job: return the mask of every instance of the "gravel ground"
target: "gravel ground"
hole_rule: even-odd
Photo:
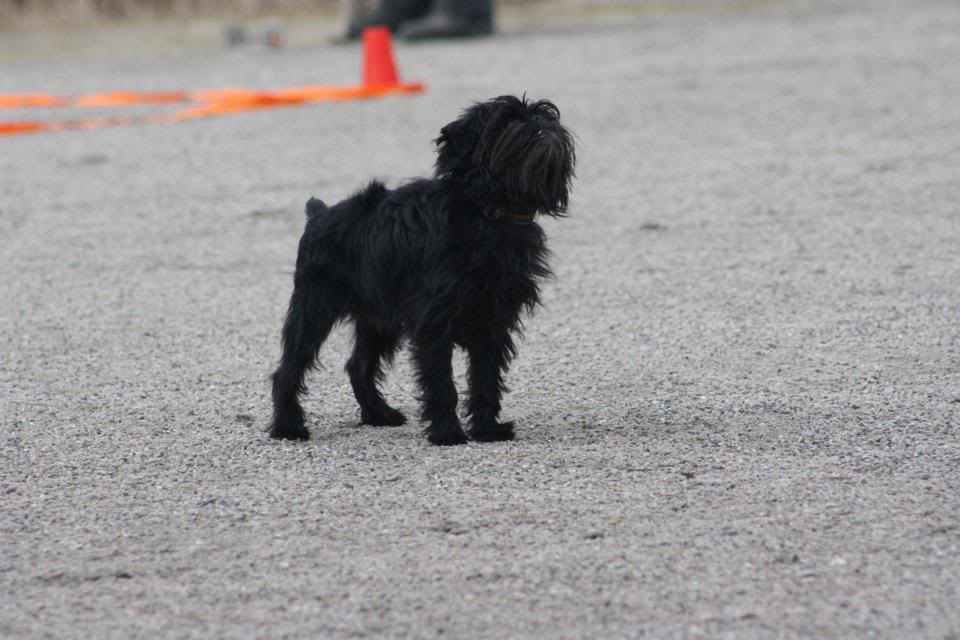
[[[0,636],[13,638],[252,637],[952,638],[960,637],[960,179],[960,7],[952,0],[851,0],[597,14],[583,20],[516,25],[494,40],[397,47],[403,74],[429,84],[425,95],[277,110],[169,125],[0,138]],[[267,378],[279,354],[278,339],[306,197],[337,200],[375,174],[393,183],[431,170],[431,138],[471,100],[522,91],[554,99],[581,140],[579,175],[570,219],[546,222],[557,269],[510,376],[504,416],[520,425],[516,442],[434,449],[414,423],[398,428],[362,428],[342,365],[349,347],[345,328],[331,336],[306,402],[314,439],[306,443],[271,442],[262,432],[270,413]],[[191,48],[145,53],[8,59],[0,69],[0,91],[80,91],[352,83],[359,74],[359,49],[317,41],[277,52]],[[402,357],[385,384],[387,397],[411,416],[417,412],[409,363]]]

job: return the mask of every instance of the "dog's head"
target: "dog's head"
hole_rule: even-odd
[[[476,103],[464,111],[460,118],[445,126],[436,142],[439,147],[435,173],[439,179],[460,182],[470,196],[483,200],[490,207],[560,216],[566,211],[575,164],[574,137],[560,123],[560,110],[551,102],[544,99],[532,102],[513,96],[501,96],[488,101]]]

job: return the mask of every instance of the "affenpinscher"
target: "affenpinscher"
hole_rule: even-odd
[[[403,338],[410,341],[429,442],[440,445],[463,444],[467,439],[457,415],[457,392],[453,381],[451,359],[455,344],[468,352],[470,437],[479,441],[511,440],[515,436],[512,422],[498,422],[506,372],[516,352],[512,334],[520,333],[522,311],[530,313],[539,301],[539,281],[550,275],[544,233],[535,220],[536,215],[564,216],[576,158],[572,135],[559,123],[559,109],[547,100],[531,102],[510,95],[473,105],[440,131],[434,178],[413,180],[391,191],[377,180],[332,208],[313,198],[306,205],[307,223],[299,245],[292,297],[282,334],[283,354],[273,379],[274,416],[269,432],[273,438],[308,439],[309,435],[298,396],[305,391],[304,375],[314,364],[319,349],[338,320],[353,320],[356,344],[346,366],[363,422],[370,425],[402,425],[406,417],[386,403],[377,386],[383,377],[381,361],[391,362]]]

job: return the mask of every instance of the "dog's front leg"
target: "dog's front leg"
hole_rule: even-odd
[[[468,374],[470,397],[467,405],[471,420],[470,436],[475,440],[488,442],[510,440],[514,439],[514,426],[512,422],[498,423],[497,419],[501,408],[501,396],[506,389],[502,378],[509,366],[510,356],[514,349],[512,341],[508,334],[495,339],[481,340],[468,345],[469,365]]]
[[[457,406],[457,392],[453,381],[452,362],[453,341],[439,332],[420,331],[413,337],[413,357],[423,405],[423,420],[429,423],[425,431],[430,442],[437,445],[453,445],[462,444],[467,441],[456,412]]]

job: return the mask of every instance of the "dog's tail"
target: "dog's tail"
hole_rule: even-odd
[[[316,198],[311,197],[306,204],[305,212],[308,220],[312,219],[327,212],[328,208],[324,202]]]

